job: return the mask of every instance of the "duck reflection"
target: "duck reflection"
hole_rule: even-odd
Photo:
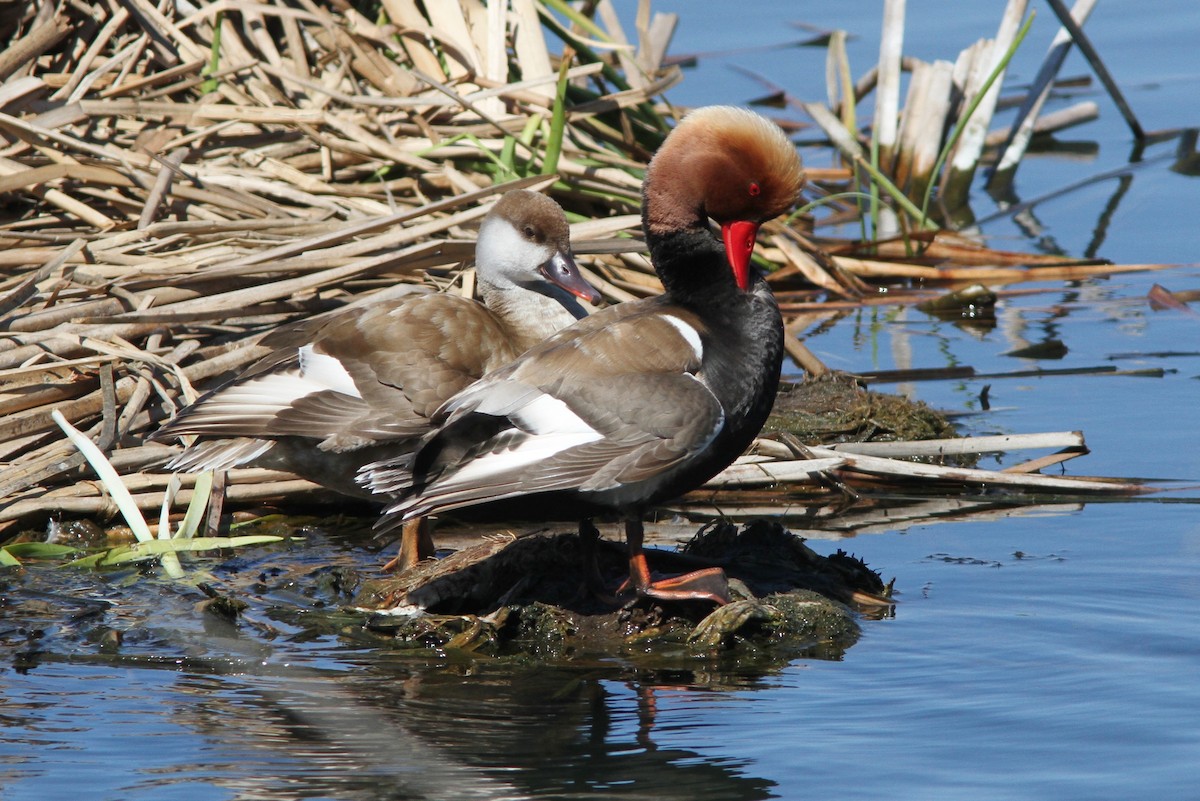
[[[354,674],[295,671],[253,676],[182,675],[175,689],[185,697],[172,712],[213,743],[240,754],[237,764],[210,763],[185,770],[209,775],[204,781],[238,791],[238,798],[289,799],[327,796],[360,799],[492,799],[553,798],[760,799],[772,797],[773,782],[748,775],[753,763],[671,744],[680,727],[659,718],[657,694],[670,691],[673,709],[689,709],[690,698],[704,711],[706,690],[648,682],[603,679],[599,671],[539,668],[517,671],[473,665],[415,666],[383,661]]]

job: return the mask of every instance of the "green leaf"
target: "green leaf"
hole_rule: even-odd
[[[283,537],[268,535],[247,535],[238,537],[201,537],[186,539],[156,540],[137,543],[110,550],[98,564],[102,565],[116,565],[138,561],[166,554],[176,554],[180,552],[212,550],[222,548],[232,548],[283,541]]]
[[[73,560],[65,565],[65,567],[76,568],[96,568],[101,562],[111,551],[106,551],[99,553],[90,555]]]
[[[219,83],[216,77],[207,77],[219,71],[219,61],[221,46],[221,35],[224,16],[224,10],[219,10],[215,17],[213,27],[213,39],[211,45],[209,62],[201,69],[201,75],[209,78],[200,85],[201,94],[210,94],[216,92],[219,88]]]
[[[3,549],[12,556],[19,556],[27,558],[57,558],[62,556],[80,552],[79,548],[63,544],[42,542],[23,542],[10,544]]]
[[[556,173],[561,155],[565,131],[565,124],[567,76],[570,65],[570,59],[563,59],[559,73],[554,104],[552,112],[550,131],[545,151],[541,173],[547,175]]]
[[[210,501],[214,478],[212,470],[196,475],[191,499],[188,508],[177,532],[174,538],[192,539],[198,530],[203,520],[204,514]]]

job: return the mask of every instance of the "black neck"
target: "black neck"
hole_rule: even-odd
[[[646,235],[652,263],[672,299],[683,304],[704,306],[714,303],[727,302],[730,297],[740,292],[727,259],[723,245],[703,223],[692,227],[661,233],[654,233],[647,228]]]

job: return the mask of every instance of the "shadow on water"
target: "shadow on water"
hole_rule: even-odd
[[[195,690],[206,702],[186,705],[187,724],[208,737],[224,737],[231,726],[247,750],[300,762],[257,778],[256,797],[289,798],[299,780],[308,794],[368,798],[525,798],[552,792],[558,797],[620,795],[622,786],[662,798],[766,798],[769,783],[742,775],[737,764],[709,763],[687,748],[657,746],[654,728],[655,695],[672,689],[649,683],[613,683],[585,673],[557,668],[517,671],[483,668],[409,671],[384,663],[352,677],[278,677],[268,680],[235,679],[236,702],[214,710],[212,681],[195,681]],[[222,679],[219,695],[229,696],[232,688]],[[243,783],[251,772],[243,768],[235,772]]]

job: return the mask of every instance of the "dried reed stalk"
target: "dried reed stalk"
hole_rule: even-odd
[[[963,132],[952,154],[942,186],[944,206],[955,208],[965,203],[971,181],[979,161],[1003,82],[1003,58],[1015,39],[1025,14],[1027,0],[1008,0],[995,39],[976,53],[963,92],[963,107],[969,107],[981,91],[988,76],[999,70],[999,75],[983,95],[974,112],[965,122]]]
[[[594,283],[614,302],[662,291],[639,242],[642,169],[671,124],[658,96],[682,77],[665,56],[676,18],[641,6],[631,28],[604,2],[592,19],[555,0],[427,2],[384,0],[379,17],[367,19],[350,4],[321,2],[155,4],[144,0],[96,4],[42,0],[0,21],[0,193],[10,214],[0,222],[0,521],[9,526],[57,512],[105,516],[112,506],[93,484],[80,480],[79,463],[49,418],[52,409],[100,443],[143,507],[159,504],[165,479],[156,469],[173,449],[144,443],[145,436],[208,384],[243,368],[261,355],[258,337],[281,324],[352,304],[367,303],[413,283],[445,289],[471,254],[472,226],[503,191],[520,186],[547,189],[575,219],[574,240]],[[929,260],[880,260],[894,245],[813,240],[801,218],[765,227],[762,254],[780,270],[772,280],[782,297],[814,297],[814,286],[845,304],[863,303],[867,280],[883,285],[917,276],[952,283],[974,264],[1013,265],[1010,256],[947,238],[924,239]],[[230,500],[299,499],[312,485],[235,470],[227,490]],[[1023,264],[1052,265],[1060,278],[1105,269],[1027,256]],[[864,160],[852,127],[826,111],[844,149]],[[899,39],[887,47],[885,87],[897,80]],[[850,172],[813,170],[814,182],[846,183]],[[794,340],[789,352],[815,372],[824,368]],[[1033,277],[1028,268],[979,274],[1004,280]],[[563,130],[551,125],[561,95]],[[844,60],[838,78],[848,96]],[[888,2],[902,20],[902,2]]]

